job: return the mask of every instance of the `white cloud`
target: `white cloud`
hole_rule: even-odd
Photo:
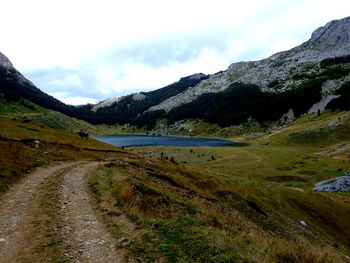
[[[76,105],[91,104],[95,104],[97,101],[93,99],[84,97],[77,96],[75,97],[62,97],[60,98],[62,102],[67,103],[65,104]]]
[[[243,1],[221,0],[214,1],[200,0],[183,0],[173,1],[151,0],[147,1],[135,0],[126,1],[116,0],[51,0],[13,0],[2,1],[0,21],[2,28],[0,46],[0,51],[9,57],[16,67],[35,83],[40,89],[51,94],[66,93],[65,97],[59,99],[74,98],[80,104],[88,98],[98,101],[104,98],[123,95],[134,92],[159,88],[176,81],[181,77],[198,72],[211,73],[225,69],[231,63],[241,60],[253,60],[265,58],[276,52],[290,48],[308,39],[312,31],[330,20],[344,17],[350,15],[350,2],[346,0],[321,1],[311,0],[255,0]]]

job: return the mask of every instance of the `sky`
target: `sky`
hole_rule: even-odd
[[[247,0],[243,1],[229,0],[178,0],[174,1],[164,0],[122,0],[10,0],[0,0],[0,22],[1,26],[0,41],[0,52],[7,56],[19,71],[43,91],[66,103],[75,105],[98,102],[113,97],[118,97],[138,92],[155,90],[177,81],[182,77],[197,73],[213,74],[228,67],[231,63],[263,59],[277,52],[289,49],[308,40],[314,30],[332,20],[350,16],[350,0]]]

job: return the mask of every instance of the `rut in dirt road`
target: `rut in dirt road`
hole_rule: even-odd
[[[115,245],[115,241],[110,236],[104,226],[97,220],[89,198],[88,187],[84,177],[91,171],[95,169],[100,164],[96,163],[90,163],[79,166],[65,174],[61,191],[62,197],[62,203],[61,210],[64,226],[62,230],[62,237],[65,256],[74,262],[109,263],[116,263],[120,261]]]
[[[34,199],[36,199],[39,194],[39,189],[41,185],[47,178],[60,171],[78,163],[66,163],[46,168],[37,168],[34,172],[14,186],[6,193],[3,196],[0,201],[0,263],[16,262],[17,255],[27,248],[31,241],[31,235],[28,231],[28,225],[30,221],[30,213],[29,208]]]
[[[86,163],[80,162],[71,162],[44,168],[37,169],[3,195],[0,201],[0,263],[21,262],[62,262],[66,260],[70,262],[93,263],[116,263],[121,261],[114,243],[116,242],[108,233],[103,224],[98,221],[90,202],[88,188],[85,178],[89,173],[98,167],[99,163],[95,162]],[[55,242],[50,244],[51,239],[48,235],[56,237]],[[53,244],[55,254],[50,253],[50,248]],[[50,220],[54,220],[52,224]]]

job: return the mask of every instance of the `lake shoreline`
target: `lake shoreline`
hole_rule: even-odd
[[[212,138],[189,137],[181,136],[158,136],[138,134],[117,134],[115,135],[111,135],[95,136],[94,139],[119,147],[131,147],[154,146],[216,146],[236,146],[241,145],[241,143],[232,141]]]

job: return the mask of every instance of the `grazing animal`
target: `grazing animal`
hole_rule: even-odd
[[[81,131],[76,133],[79,135],[83,140],[83,138],[88,139],[89,135],[90,134]]]

